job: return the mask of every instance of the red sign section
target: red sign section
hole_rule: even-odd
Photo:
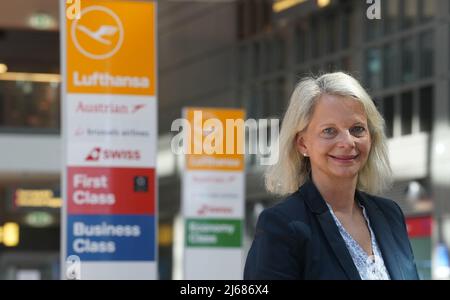
[[[135,168],[73,167],[69,167],[67,172],[68,208],[68,214],[119,214],[123,215],[130,214],[154,214],[155,210],[155,171],[151,168]]]
[[[429,237],[431,236],[432,232],[432,218],[430,217],[415,217],[411,218],[407,218],[406,221],[408,235],[410,238]]]

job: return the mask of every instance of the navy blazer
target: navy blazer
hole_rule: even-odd
[[[258,219],[255,236],[246,261],[244,273],[244,279],[263,279],[267,280],[276,279],[347,279],[356,280],[361,278],[335,222],[323,198],[310,178],[299,190],[288,197],[280,203],[263,211]],[[395,280],[406,279],[419,279],[412,251],[408,237],[403,213],[398,205],[392,200],[374,196],[356,190],[355,196],[365,208],[387,269],[391,278]]]

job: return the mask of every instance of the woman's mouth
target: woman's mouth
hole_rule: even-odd
[[[336,161],[341,162],[353,162],[357,157],[358,159],[359,154],[357,155],[349,155],[337,156],[329,155],[330,157]]]

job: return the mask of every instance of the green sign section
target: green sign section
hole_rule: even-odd
[[[242,220],[218,219],[187,219],[185,223],[186,227],[185,231],[186,235],[186,245],[189,247],[241,247],[242,243]]]

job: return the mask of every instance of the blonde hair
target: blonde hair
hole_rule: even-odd
[[[391,184],[392,174],[389,161],[386,139],[384,132],[385,122],[375,106],[371,98],[355,78],[342,72],[323,74],[319,77],[308,77],[303,79],[297,84],[291,97],[289,105],[284,117],[279,138],[279,159],[277,163],[269,167],[265,174],[266,189],[274,194],[285,195],[294,192],[307,180],[311,162],[297,151],[296,144],[296,135],[307,127],[311,119],[315,105],[322,94],[350,97],[362,104],[367,117],[369,130],[372,144],[367,161],[358,174],[357,189],[370,193],[380,193]]]

